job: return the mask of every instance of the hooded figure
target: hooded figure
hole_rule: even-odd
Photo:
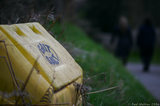
[[[150,64],[152,57],[154,49],[155,42],[156,36],[155,30],[150,19],[148,18],[147,17],[144,21],[144,22],[140,28],[139,29],[138,35],[137,38],[137,45],[139,49],[140,54],[143,65],[144,65],[143,70],[145,72],[147,72],[149,70]]]
[[[123,64],[125,65],[127,62],[128,57],[132,47],[132,35],[129,25],[128,27],[128,22],[126,17],[120,17],[119,22],[119,24],[115,29],[112,37],[116,37],[118,41],[117,42],[116,48],[115,51],[115,56],[122,60]]]

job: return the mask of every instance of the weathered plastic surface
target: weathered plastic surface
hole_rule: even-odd
[[[78,64],[74,60],[66,50],[38,23],[28,23],[24,24],[4,25],[0,25],[0,94],[4,93],[10,94],[14,94],[14,90],[18,89],[14,84],[13,78],[13,74],[10,73],[14,72],[19,88],[22,88],[32,69],[34,66],[33,72],[26,86],[25,91],[29,94],[28,98],[30,99],[33,104],[46,103],[54,103],[52,104],[61,103],[70,103],[71,106],[75,103],[76,93],[74,85],[73,87],[73,82],[82,83],[82,70]],[[0,95],[0,99],[4,98],[2,103],[15,103],[15,98],[12,96],[4,97]],[[49,96],[46,96],[49,92]]]

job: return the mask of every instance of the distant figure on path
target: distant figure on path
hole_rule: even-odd
[[[139,50],[142,62],[144,66],[143,69],[144,72],[147,72],[149,70],[150,64],[152,57],[154,49],[154,47],[156,36],[155,30],[151,21],[149,18],[146,18],[144,21],[143,25],[139,28],[139,30],[137,38],[137,43]]]
[[[116,37],[118,41],[117,42],[116,48],[115,51],[115,56],[122,60],[122,63],[125,65],[127,63],[128,57],[132,47],[132,35],[130,27],[129,28],[127,18],[122,16],[122,18],[121,16],[119,20],[119,24],[114,30],[114,32],[111,39],[111,44]]]

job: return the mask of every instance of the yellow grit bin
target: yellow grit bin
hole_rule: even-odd
[[[77,89],[79,89],[74,85],[82,84],[83,73],[81,68],[75,61],[62,45],[57,41],[38,23],[26,23],[24,24],[0,25],[0,104],[37,104],[35,105],[42,104],[50,104],[74,106],[81,105],[82,99],[80,93]]]

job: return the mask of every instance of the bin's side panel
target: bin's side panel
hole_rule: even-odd
[[[3,58],[0,58],[0,80],[1,78],[0,89],[3,92],[9,91],[7,93],[11,94],[18,88],[13,88],[13,84],[12,81],[13,81],[11,76],[10,69],[11,66],[9,65],[8,64],[9,61],[7,56],[6,54],[6,50],[7,48],[7,52],[8,52],[12,67],[13,67],[12,71],[15,73],[16,81],[17,79],[20,88],[22,88],[33,66],[21,53],[16,47],[7,37],[4,33],[0,31],[0,36],[1,34],[0,41],[5,41],[5,44],[4,43],[0,43],[0,56]],[[43,77],[42,75],[37,73],[36,69],[34,69],[32,74],[27,84],[25,91],[29,93],[29,97],[32,101],[34,103],[38,103],[43,95],[50,85]],[[15,98],[11,99],[15,102],[14,100]],[[6,44],[6,48],[5,48],[4,44],[5,46]],[[5,87],[6,89],[3,88]],[[14,94],[13,96],[15,96]]]
[[[11,26],[6,25],[2,25],[1,24],[0,29],[4,34],[7,38],[8,39],[12,42],[15,47],[16,45],[16,47],[21,53],[28,61],[29,62],[33,65],[39,55],[38,56],[39,52],[34,53],[36,52],[33,50],[33,46],[32,46],[33,44],[31,43],[34,43],[29,41],[34,41],[34,38],[36,38],[36,36],[28,36],[27,31],[26,33],[26,29],[25,31],[24,28],[17,27],[17,25],[9,25]],[[50,83],[51,83],[53,78],[49,79],[51,77],[48,77],[48,76],[45,72],[44,70],[47,69],[45,70],[50,70],[44,62],[45,65],[40,65],[39,62],[40,61],[38,61],[36,66],[35,66],[40,72],[46,80]],[[23,25],[23,24],[20,24],[20,26],[22,26],[23,26]],[[24,26],[26,25],[24,23],[24,25]]]

